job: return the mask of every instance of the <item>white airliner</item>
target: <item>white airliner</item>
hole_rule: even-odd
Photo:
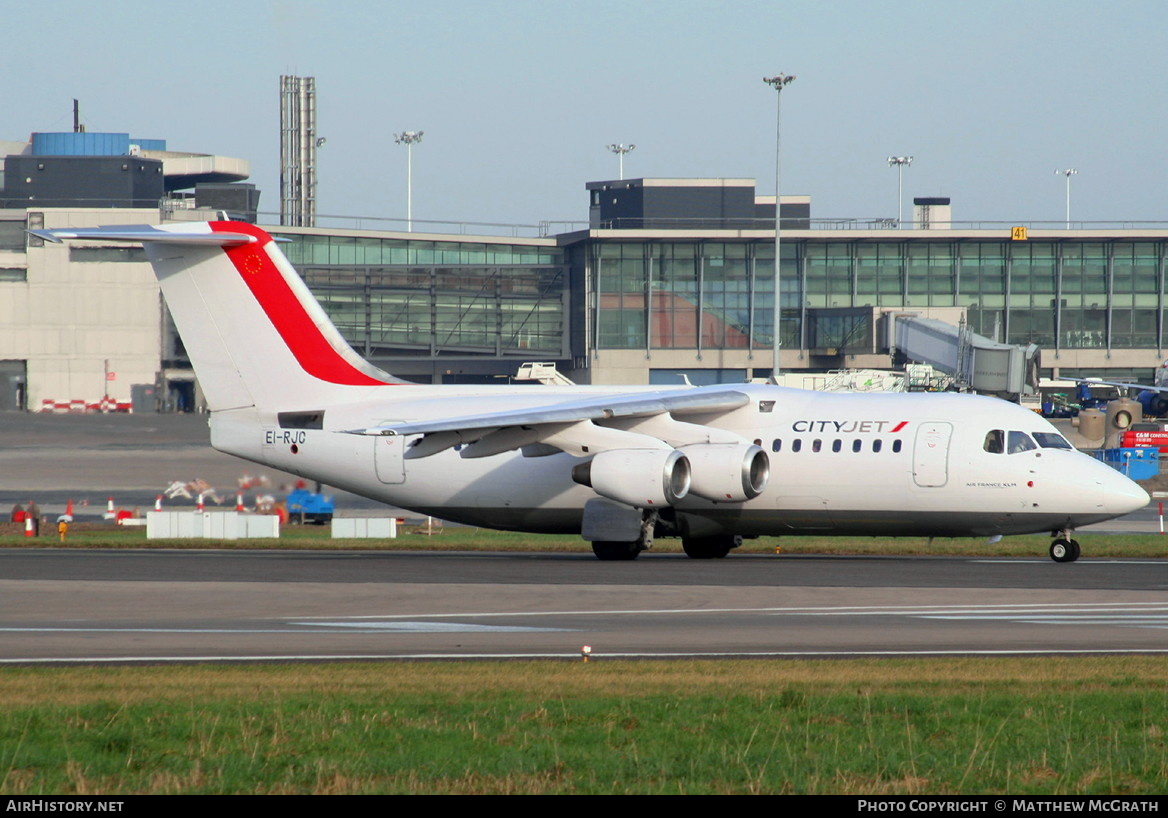
[[[1080,556],[1072,529],[1135,511],[1150,500],[1143,489],[1114,470],[1076,451],[1045,419],[999,399],[949,394],[837,394],[749,384],[685,388],[413,385],[400,381],[365,362],[348,346],[270,236],[250,223],[210,223],[31,231],[43,238],[142,242],[208,402],[212,445],[219,450],[406,509],[466,524],[517,531],[582,534],[601,560],[633,559],[660,535],[680,536],[690,558],[722,558],[746,536],[801,534],[983,536],[1051,531],[1051,558],[1066,563]]]
[[[1111,386],[1134,392],[1136,401],[1141,404],[1145,416],[1162,418],[1168,414],[1168,359],[1161,364],[1154,374],[1154,381],[1152,385],[1127,382],[1109,381],[1098,378],[1081,378],[1065,377],[1061,380],[1092,386]]]

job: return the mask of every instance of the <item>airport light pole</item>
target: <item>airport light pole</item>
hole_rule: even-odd
[[[781,91],[796,79],[795,75],[780,74],[772,77],[764,77],[762,81],[775,89],[777,102],[776,109],[776,149],[775,172],[775,210],[774,269],[773,324],[772,356],[773,362],[772,380],[777,384],[781,369],[780,361],[781,343],[781,216],[780,189],[781,151]]]
[[[412,232],[412,146],[422,140],[423,131],[406,131],[394,136],[395,143],[407,145],[407,232]]]
[[[636,149],[636,144],[623,145],[625,144],[608,144],[607,149],[618,155],[619,179],[622,180],[624,179],[623,165],[624,155]]]
[[[896,166],[898,170],[898,204],[897,229],[900,229],[902,223],[903,189],[903,171],[906,166],[911,166],[913,160],[913,156],[891,156],[887,159],[889,166]]]
[[[1055,175],[1062,175],[1066,177],[1065,198],[1065,229],[1070,229],[1070,206],[1071,176],[1078,173],[1077,169],[1069,168],[1064,170],[1058,169],[1054,171]]]

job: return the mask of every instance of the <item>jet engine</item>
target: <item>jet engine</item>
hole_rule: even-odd
[[[670,506],[685,497],[690,488],[691,472],[689,460],[681,451],[669,449],[618,449],[600,452],[590,460],[573,467],[572,478],[575,482],[592,488],[597,494],[637,508]]]
[[[758,496],[763,492],[769,479],[769,457],[759,445],[743,443],[739,444],[698,444],[686,446],[681,449],[690,461],[692,474],[690,491],[694,495],[717,502],[742,502]]]

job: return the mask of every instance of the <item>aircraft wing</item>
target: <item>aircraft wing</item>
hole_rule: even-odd
[[[455,446],[463,446],[461,457],[481,457],[540,444],[581,456],[615,448],[669,448],[690,443],[738,443],[744,440],[737,434],[705,425],[677,420],[675,416],[722,414],[749,404],[751,398],[738,388],[721,386],[656,392],[594,395],[565,402],[450,418],[385,424],[349,432],[354,434],[378,436],[422,436],[407,447],[406,457],[411,459],[429,456]]]
[[[1066,377],[1062,377],[1060,380],[1097,386],[1110,386],[1144,391],[1163,392],[1168,392],[1168,386],[1162,386],[1123,382],[1116,382],[1093,379],[1086,379]]]

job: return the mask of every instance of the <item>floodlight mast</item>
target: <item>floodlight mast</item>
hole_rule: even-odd
[[[891,156],[887,159],[889,166],[896,166],[898,170],[898,194],[897,201],[898,205],[897,216],[897,229],[900,229],[902,224],[903,202],[903,171],[906,166],[911,166],[913,160],[913,156]]]
[[[609,144],[607,147],[608,150],[618,155],[619,179],[624,180],[623,162],[625,154],[635,150],[636,146],[635,144],[626,145],[617,143],[618,144]]]
[[[1066,177],[1065,200],[1065,229],[1070,229],[1070,220],[1071,176],[1078,173],[1077,169],[1071,168],[1064,169],[1066,170],[1058,169],[1054,171],[1055,175],[1062,175]]]
[[[412,148],[415,143],[421,143],[424,131],[407,131],[394,135],[395,143],[405,144],[407,148],[407,232],[412,232]]]
[[[777,384],[781,369],[780,361],[781,343],[781,223],[780,171],[781,167],[781,91],[796,79],[795,75],[780,74],[770,77],[764,77],[763,81],[775,89],[777,102],[776,109],[776,140],[775,185],[774,289],[773,304],[773,326],[772,355],[773,361],[772,380]]]

